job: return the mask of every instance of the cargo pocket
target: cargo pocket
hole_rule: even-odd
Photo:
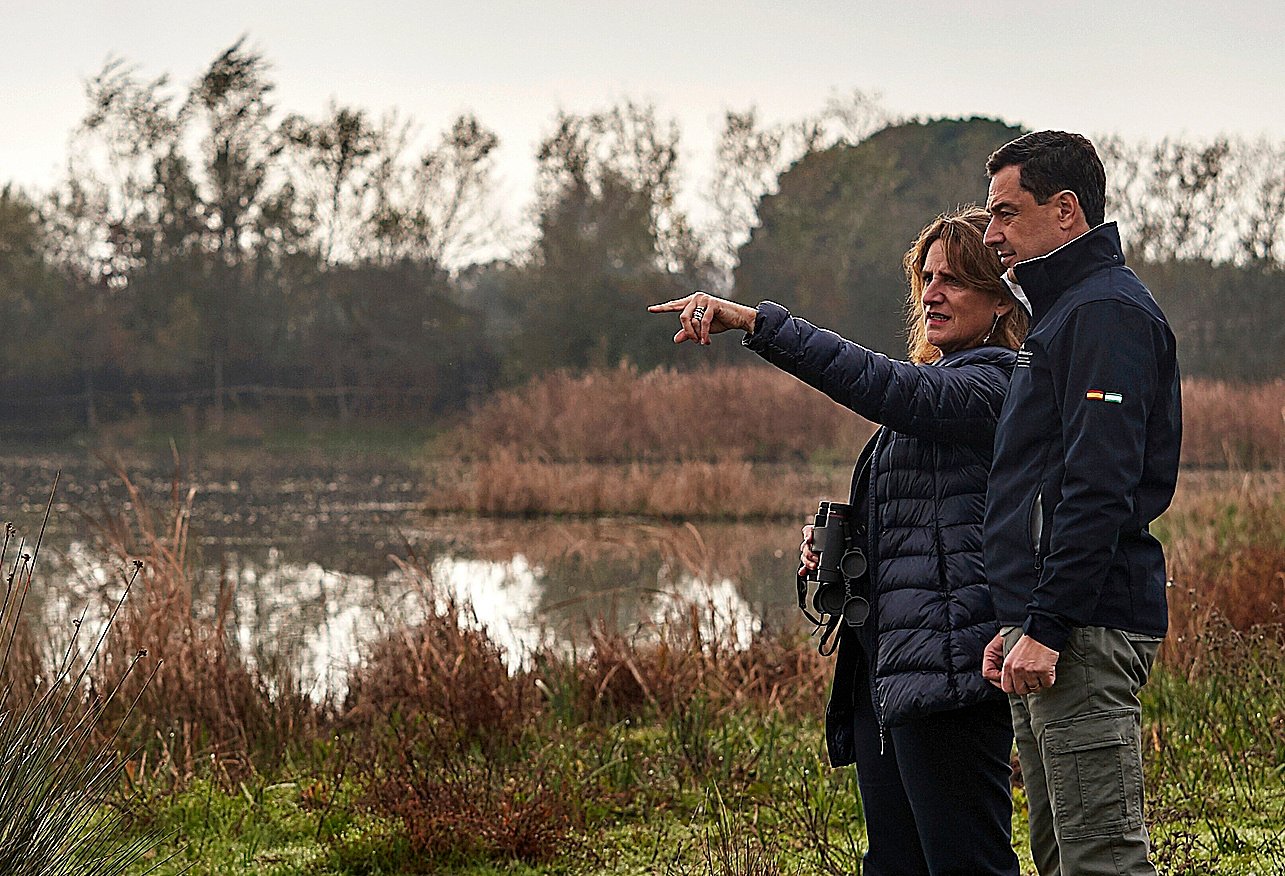
[[[1060,827],[1059,839],[1070,840],[1118,834],[1139,828],[1142,823],[1141,763],[1135,744],[1136,725],[1133,710],[1123,709],[1049,723],[1045,728],[1046,763],[1055,818]]]

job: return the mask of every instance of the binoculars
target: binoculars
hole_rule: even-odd
[[[867,559],[860,546],[864,528],[854,517],[855,508],[845,503],[821,501],[814,521],[813,536],[813,550],[818,556],[817,569],[809,570],[801,566],[796,581],[799,608],[810,621],[819,627],[826,626],[826,639],[841,620],[849,627],[861,627],[870,615],[870,602],[862,593],[868,591],[869,584]],[[807,594],[810,581],[817,584],[811,602],[816,617],[807,609]]]

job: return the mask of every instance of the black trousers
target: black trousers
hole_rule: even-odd
[[[1001,700],[933,714],[884,731],[882,743],[870,695],[868,670],[863,659],[854,690],[853,748],[868,837],[868,851],[864,857],[863,876],[1019,876],[1019,865],[1011,843],[1010,755],[1013,735],[1009,705]]]

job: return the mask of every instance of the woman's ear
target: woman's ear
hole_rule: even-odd
[[[998,302],[995,309],[995,313],[997,317],[1001,317],[1006,316],[1011,311],[1014,306],[1014,302],[1006,296]]]

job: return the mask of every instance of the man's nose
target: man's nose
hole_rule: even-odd
[[[992,217],[986,228],[984,235],[984,242],[987,246],[996,247],[1002,243],[1004,238],[997,225],[996,220]]]

